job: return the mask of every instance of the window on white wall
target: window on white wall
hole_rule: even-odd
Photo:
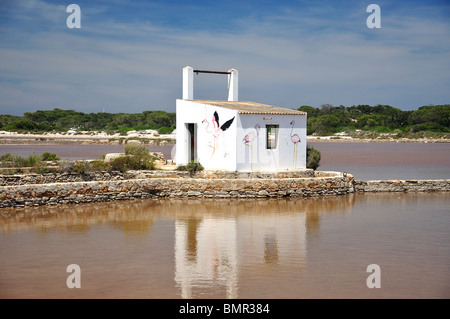
[[[267,141],[266,146],[267,144],[267,149],[277,149],[278,147],[278,141],[279,129],[279,125],[266,125],[267,139],[266,138]]]

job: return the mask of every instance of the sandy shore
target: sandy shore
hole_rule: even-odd
[[[175,139],[175,134],[157,134],[156,131],[151,133],[130,132],[129,134],[125,135],[120,135],[119,133],[111,134],[107,134],[103,132],[91,132],[69,133],[57,133],[29,134],[24,134],[15,132],[1,131],[0,129],[0,138],[6,138],[4,139],[13,138],[45,138],[49,139],[54,138],[77,139],[109,139],[132,138],[139,138],[164,139],[171,138]]]
[[[66,133],[67,134],[59,133],[29,134],[22,134],[14,132],[10,132],[0,131],[0,144],[122,144],[125,139],[128,144],[156,144],[160,145],[167,144],[175,144],[175,134],[160,134],[162,135],[151,133],[133,133],[126,135],[121,135],[118,133],[111,135],[111,134],[92,132],[86,132],[74,134]]]
[[[336,143],[348,142],[371,143],[382,143],[386,142],[393,143],[450,143],[450,139],[445,139],[441,138],[437,139],[423,138],[418,139],[398,138],[375,138],[371,139],[365,138],[340,137],[338,138],[334,136],[323,137],[318,137],[308,136],[307,139],[308,142],[324,142],[331,143],[329,142]]]
[[[169,134],[139,133],[137,132],[126,135],[121,135],[118,133],[111,135],[105,133],[91,132],[86,132],[74,134],[66,133],[67,134],[57,133],[31,134],[21,134],[14,132],[0,131],[0,144],[121,144],[125,139],[128,143],[142,144],[140,143],[151,144],[175,144],[176,138],[175,134]],[[436,139],[424,138],[418,139],[396,138],[392,138],[384,136],[372,139],[362,138],[355,138],[347,136],[307,136],[307,142],[331,142],[335,143],[344,142],[374,142],[379,143],[383,142],[400,143],[450,143],[450,139]]]

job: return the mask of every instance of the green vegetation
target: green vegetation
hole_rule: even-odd
[[[306,164],[307,168],[315,170],[320,166],[321,155],[320,151],[313,147],[307,146],[307,157]]]
[[[9,167],[39,167],[42,161],[50,161],[59,160],[59,157],[53,153],[45,152],[40,156],[34,153],[30,154],[28,157],[24,157],[17,155],[13,155],[10,153],[0,155],[0,167],[6,168]]]
[[[44,152],[41,156],[41,160],[44,161],[57,161],[61,158],[54,153]]]
[[[357,132],[364,131],[365,135],[360,137],[376,137],[383,133],[388,133],[397,138],[404,137],[410,138],[425,137],[449,137],[450,131],[450,105],[423,106],[413,111],[405,111],[386,105],[371,106],[367,105],[360,105],[348,107],[344,106],[333,106],[329,104],[324,104],[319,108],[303,105],[297,109],[308,113],[307,128],[307,133],[321,136],[344,132],[357,137]],[[22,116],[0,115],[0,130],[35,133],[52,131],[65,132],[74,127],[79,131],[104,131],[110,133],[118,132],[125,135],[128,131],[150,129],[157,130],[161,134],[171,133],[175,128],[176,114],[163,111],[145,111],[141,113],[84,113],[71,110],[64,110],[56,108],[52,110],[39,110],[35,112],[27,112]]]
[[[201,171],[205,168],[199,163],[194,161],[192,161],[187,164],[188,165],[181,165],[176,168],[176,170],[181,171],[189,171],[191,175],[199,171]]]
[[[8,154],[1,155],[0,158],[0,166],[3,167],[36,167],[40,164],[41,160],[40,156],[35,154],[31,154],[27,157],[23,157],[18,155],[15,156],[10,153],[6,153]]]
[[[144,146],[125,145],[125,155],[118,157],[114,159],[110,162],[110,166],[112,170],[118,170],[123,172],[130,169],[137,170],[151,170],[155,169],[156,164],[155,163],[156,158],[150,154],[149,149]]]
[[[30,154],[29,156],[25,157],[18,155],[13,155],[10,153],[0,155],[0,168],[18,168],[19,173],[21,168],[30,168],[30,171],[40,173],[45,173],[50,171],[43,162],[46,161],[50,161],[59,160],[59,157],[53,153],[45,152],[40,156],[34,153]]]
[[[0,130],[23,132],[42,132],[57,131],[62,132],[70,129],[75,128],[81,131],[100,131],[125,133],[132,130],[142,130],[149,129],[158,130],[160,134],[169,133],[175,129],[175,113],[170,113],[163,111],[145,111],[141,113],[90,113],[88,114],[71,110],[64,110],[57,108],[51,110],[39,110],[35,112],[27,112],[22,116],[4,115],[0,115]]]
[[[10,153],[0,155],[0,168],[4,168],[3,172],[12,173],[21,173],[27,167],[29,172],[44,173],[54,172],[84,174],[89,172],[102,171],[119,171],[124,172],[128,170],[154,170],[156,167],[156,162],[157,158],[151,155],[149,149],[141,145],[137,146],[131,145],[125,145],[125,155],[116,158],[109,162],[105,162],[104,157],[93,161],[78,161],[62,160],[54,153],[45,152],[40,156],[33,153],[27,157],[23,157],[18,155],[13,155]],[[45,163],[49,161],[57,161],[58,163],[49,166]]]
[[[92,161],[78,162],[68,171],[73,171],[78,173],[82,173],[92,171],[119,171],[124,172],[128,170],[154,170],[156,167],[156,162],[157,158],[151,155],[149,149],[141,145],[133,146],[135,145],[125,145],[125,155],[117,157],[108,162],[106,162],[103,158]]]
[[[423,106],[414,111],[405,111],[386,105],[368,106],[370,105],[361,105],[346,107],[341,105],[337,107],[327,104],[320,106],[320,109],[305,105],[297,109],[308,113],[307,128],[308,134],[323,135],[330,135],[341,132],[353,133],[357,131],[373,132],[375,136],[379,133],[392,133],[398,137],[405,137],[412,138],[424,136],[435,137],[448,137],[450,132],[450,105]]]
[[[89,170],[90,166],[88,162],[80,161],[76,162],[75,162],[72,168],[72,172],[75,173],[81,174],[85,174],[85,172]]]
[[[104,159],[97,159],[95,160],[90,162],[90,164],[91,168],[95,171],[107,171],[111,170],[109,163],[105,162]]]

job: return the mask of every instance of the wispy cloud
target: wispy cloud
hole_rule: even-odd
[[[132,9],[119,1],[98,2],[94,4],[82,3],[82,29],[67,29],[65,22],[68,15],[61,4],[40,0],[27,0],[16,6],[0,6],[0,17],[8,17],[0,25],[0,113],[22,113],[26,111],[57,107],[68,107],[87,112],[97,112],[105,107],[108,112],[139,112],[146,109],[164,109],[174,112],[175,100],[181,96],[181,68],[186,65],[201,68],[224,70],[234,67],[240,70],[240,98],[288,107],[297,107],[304,104],[319,106],[324,103],[350,105],[383,103],[407,109],[431,103],[448,103],[450,78],[445,70],[449,69],[450,30],[448,21],[434,18],[438,9],[421,4],[423,16],[414,10],[383,10],[381,30],[369,30],[365,24],[367,14],[363,3],[357,2],[352,6],[340,6],[331,1],[322,7],[313,2],[302,1],[300,6],[292,6],[287,3],[271,7],[277,10],[252,10],[244,8],[245,15],[229,16],[228,10],[214,11],[214,7],[209,7],[200,13],[212,12],[213,17],[222,12],[230,18],[229,27],[218,27],[216,23],[205,21],[203,27],[196,25],[190,28],[188,18],[179,23],[147,18],[141,13],[136,13],[140,2],[133,2]],[[222,78],[196,76],[195,96],[203,98],[226,98],[226,82]],[[169,20],[173,20],[171,7],[160,2],[151,4],[144,2],[141,9],[152,5],[153,14],[165,13]],[[198,7],[189,7],[190,13],[198,11]],[[181,8],[174,14],[181,17]]]

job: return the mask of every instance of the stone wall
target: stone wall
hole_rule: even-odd
[[[393,192],[416,191],[450,191],[450,180],[373,180],[369,181],[354,181],[354,192]]]
[[[189,172],[167,171],[130,171],[126,173],[114,172],[96,172],[84,174],[54,174],[0,175],[0,208],[112,201],[140,198],[178,197],[241,198],[270,198],[274,197],[340,195],[355,192],[393,192],[416,191],[450,191],[450,180],[412,180],[408,181],[396,180],[366,181],[354,181],[351,174],[336,172],[315,172],[310,170],[270,173],[251,173],[231,172],[203,171],[191,176]]]
[[[179,172],[177,175],[171,172],[159,171],[131,171],[124,173],[117,171],[108,172],[89,172],[81,174],[79,173],[57,173],[35,174],[0,175],[0,186],[11,186],[26,185],[39,184],[62,183],[84,182],[91,181],[100,181],[121,180],[145,178],[158,177],[162,178],[169,177],[175,178],[184,177],[188,177],[188,172]]]
[[[346,194],[353,191],[353,178],[350,174],[344,177],[341,173],[331,174],[327,177],[281,177],[277,174],[259,174],[257,178],[251,174],[223,174],[232,178],[219,178],[214,174],[209,177],[188,177],[184,172],[176,173],[172,172],[158,173],[166,176],[149,176],[151,172],[137,172],[132,178],[126,179],[64,182],[0,186],[0,208],[9,207],[16,207],[95,202],[142,198],[173,197],[195,197],[228,198],[235,197],[252,198],[302,196],[337,195]],[[280,176],[302,176],[304,173],[293,173]],[[199,175],[212,174],[211,172],[203,172]]]
[[[88,172],[82,174],[78,173],[57,173],[35,174],[0,175],[0,186],[12,186],[38,184],[61,183],[70,183],[77,182],[98,181],[123,180],[133,179],[156,178],[190,178],[221,179],[241,179],[245,178],[249,179],[288,178],[296,178],[315,177],[314,171],[310,169],[295,171],[283,171],[274,173],[254,172],[238,172],[216,171],[202,171],[198,172],[193,175],[186,171],[176,171],[172,170],[168,171],[161,170],[139,171],[129,171],[125,173],[117,171],[108,172],[104,171]],[[320,177],[334,176],[335,172],[321,172]]]

